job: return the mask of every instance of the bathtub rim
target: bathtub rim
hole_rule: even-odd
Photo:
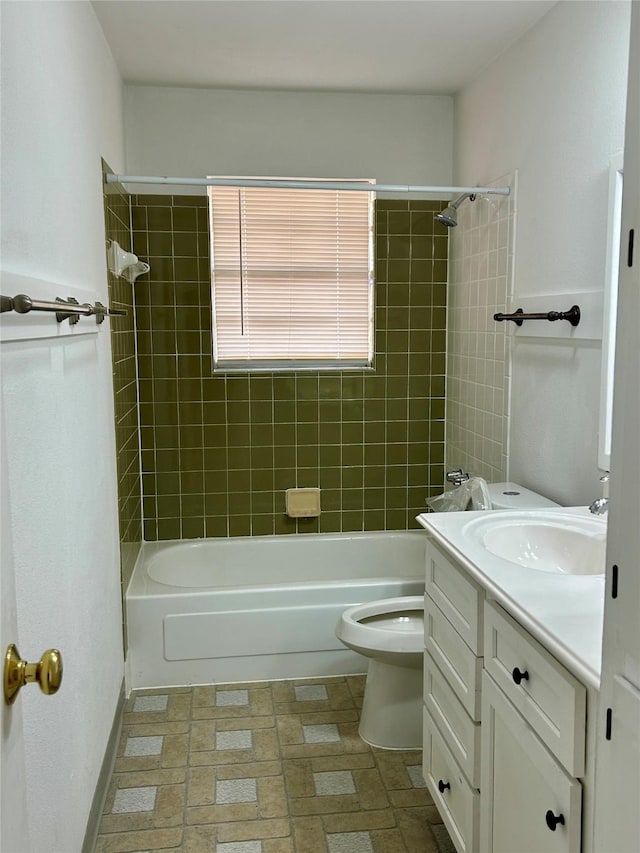
[[[419,540],[426,545],[427,537],[421,529],[409,530],[332,532],[323,533],[273,534],[260,536],[224,537],[204,537],[196,539],[182,539],[143,541],[126,589],[125,598],[163,597],[169,595],[193,596],[212,591],[220,595],[249,590],[269,590],[279,587],[306,589],[322,586],[350,586],[368,580],[374,582],[387,582],[403,577],[412,579],[423,577],[424,563],[419,566],[416,574],[398,575],[373,575],[353,579],[348,577],[338,580],[285,581],[281,583],[239,584],[232,586],[184,586],[165,584],[150,577],[145,567],[157,554],[174,549],[180,551],[201,547],[207,543],[223,542],[239,548],[244,543],[282,543],[291,540],[329,541],[333,540],[344,541],[355,539],[412,539]]]

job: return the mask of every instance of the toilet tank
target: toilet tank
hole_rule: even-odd
[[[493,510],[541,509],[561,506],[549,499],[516,483],[510,482],[487,483]]]

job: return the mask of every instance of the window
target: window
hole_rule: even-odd
[[[214,371],[332,369],[363,369],[373,365],[373,192],[242,187],[209,187],[211,239]]]

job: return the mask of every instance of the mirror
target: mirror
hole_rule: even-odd
[[[610,471],[614,369],[616,334],[616,323],[619,265],[621,228],[623,173],[623,154],[619,153],[613,157],[610,164],[609,181],[607,248],[604,293],[602,353],[598,459],[598,467],[604,471]]]

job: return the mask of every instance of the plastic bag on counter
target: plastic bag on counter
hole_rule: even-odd
[[[453,512],[469,510],[489,510],[493,508],[486,481],[480,477],[471,477],[460,485],[440,495],[426,499],[426,504],[435,512]]]

